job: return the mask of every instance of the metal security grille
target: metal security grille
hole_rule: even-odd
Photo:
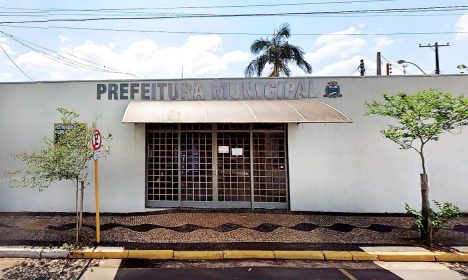
[[[213,199],[212,161],[212,136],[211,132],[181,132],[181,187],[182,201],[212,201]]]
[[[171,127],[166,125],[149,125],[147,133],[147,201],[177,201],[179,192],[178,183],[178,132],[170,132]]]
[[[218,147],[226,147],[227,149],[222,153],[218,152],[218,201],[251,201],[251,195],[250,150],[250,132],[217,132],[217,139]]]
[[[287,199],[287,182],[286,163],[285,140],[285,132],[254,132],[253,135],[254,159],[253,173],[254,183],[254,202],[281,202],[286,203]]]
[[[288,196],[286,127],[282,124],[147,124],[146,199],[148,207],[181,207],[236,208],[287,208]]]

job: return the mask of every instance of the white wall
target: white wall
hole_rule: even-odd
[[[399,91],[412,92],[432,87],[455,94],[467,93],[468,76],[410,77],[401,77],[338,78],[317,78],[314,82],[317,91],[324,88],[328,80],[339,81],[343,97],[334,99],[319,97],[318,100],[326,103],[341,111],[353,120],[353,124],[311,124],[289,125],[289,161],[291,210],[300,211],[365,212],[404,212],[404,203],[407,202],[415,208],[420,208],[419,172],[421,172],[419,155],[414,150],[399,150],[397,145],[385,138],[379,131],[389,123],[389,118],[373,116],[365,116],[365,101],[380,100],[383,92],[394,94]],[[458,135],[444,134],[438,142],[430,143],[426,146],[426,157],[430,188],[430,199],[453,202],[468,212],[468,126]]]
[[[90,82],[70,82],[66,83],[0,84],[0,138],[1,142],[0,159],[0,170],[20,168],[19,163],[11,158],[11,154],[22,151],[30,152],[41,148],[43,135],[53,136],[53,122],[61,122],[56,107],[65,107],[73,109],[81,114],[81,120],[90,122],[97,115],[101,116],[98,120],[98,126],[105,135],[112,133],[114,140],[111,144],[111,153],[108,159],[99,161],[100,179],[100,203],[101,211],[108,212],[118,212],[141,211],[145,210],[145,162],[144,158],[145,150],[145,132],[144,125],[124,124],[121,121],[127,102],[115,101],[102,101],[96,100],[96,83]],[[34,189],[21,189],[13,188],[9,178],[1,175],[0,186],[0,211],[74,211],[74,186],[72,182],[55,183],[41,193]],[[94,188],[92,183],[85,191],[85,211],[94,211]],[[89,182],[94,182],[92,170],[93,166],[90,162],[89,171]]]
[[[315,90],[319,95],[318,99],[340,110],[355,122],[351,124],[306,124],[289,126],[289,161],[291,210],[314,211],[379,212],[404,212],[403,203],[408,202],[414,206],[419,206],[419,160],[415,152],[398,150],[397,146],[382,136],[379,131],[389,122],[382,118],[371,116],[364,117],[364,102],[380,98],[382,92],[395,93],[400,90],[411,92],[431,87],[435,87],[458,94],[466,91],[468,76],[409,77],[328,77],[310,78]],[[100,115],[98,126],[104,134],[112,133],[114,138],[111,147],[111,154],[107,160],[100,160],[100,209],[105,212],[122,212],[145,211],[145,125],[123,124],[121,120],[128,101],[122,100],[96,100],[96,81],[84,82],[71,82],[0,84],[0,170],[20,168],[20,164],[12,159],[11,154],[25,150],[29,152],[41,148],[43,135],[53,136],[53,122],[59,122],[59,115],[56,108],[61,106],[71,108],[81,113],[81,121],[91,121],[95,115]],[[468,212],[468,134],[466,130],[458,135],[447,134],[438,142],[429,144],[427,150],[428,168],[432,199],[453,201]],[[32,189],[13,189],[9,178],[0,173],[0,211],[74,211],[74,185],[70,182],[54,184],[42,192]],[[330,80],[339,81],[343,98],[330,99],[321,97],[326,84]],[[92,184],[86,188],[85,211],[94,211],[94,191]],[[91,162],[89,182],[93,182]]]

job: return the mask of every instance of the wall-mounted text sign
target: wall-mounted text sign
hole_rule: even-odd
[[[202,80],[187,81],[183,80],[179,81],[137,82],[120,82],[98,83],[96,88],[97,90],[97,100],[228,100],[251,99],[294,99],[313,98],[318,96],[313,91],[313,80],[305,79],[260,79],[256,80],[250,79],[228,80]]]

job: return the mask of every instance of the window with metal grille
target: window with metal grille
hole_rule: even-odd
[[[253,163],[254,195],[254,202],[287,202],[287,178],[286,163],[285,140],[285,132],[257,132],[253,131],[253,148],[254,154]]]
[[[176,132],[153,130],[153,127],[149,127],[147,134],[148,135],[147,154],[147,200],[152,201],[178,201],[178,133]]]
[[[181,132],[181,187],[182,201],[213,201],[212,162],[212,136],[211,132]]]
[[[217,137],[218,143],[218,147],[221,146],[229,147],[229,153],[218,153],[218,201],[251,201],[250,147],[249,140],[250,136],[249,132],[218,132]]]

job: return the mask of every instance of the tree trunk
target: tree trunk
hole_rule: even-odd
[[[422,217],[422,221],[421,238],[426,245],[432,248],[432,226],[430,222],[430,211],[429,192],[428,177],[426,173],[420,175],[421,190],[422,206],[422,211],[421,209]]]
[[[79,223],[78,206],[78,181],[76,181],[76,188],[75,199],[75,203],[76,221],[76,237],[75,242],[78,243],[79,241]]]
[[[421,211],[422,217],[422,221],[421,238],[424,243],[432,249],[432,226],[430,220],[431,208],[430,210],[429,189],[428,178],[426,170],[424,152],[423,154],[424,144],[425,144],[421,138],[421,147],[419,152],[421,159],[422,171],[424,172],[420,176],[421,195],[422,203],[422,207]]]
[[[269,77],[279,77],[279,74],[280,66],[276,63],[273,64],[273,69]]]
[[[83,206],[84,188],[84,181],[81,181],[81,187],[80,202],[80,206],[79,213],[80,211],[79,218],[79,235],[81,235],[83,223]]]

